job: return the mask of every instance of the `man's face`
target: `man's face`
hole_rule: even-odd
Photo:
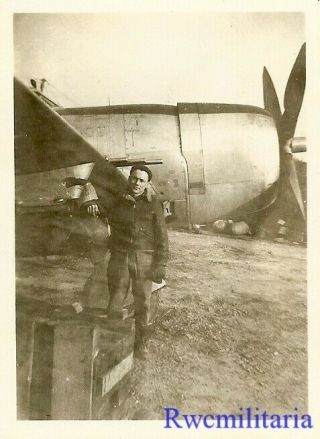
[[[142,195],[148,184],[148,176],[147,172],[139,170],[134,170],[132,174],[129,177],[129,185],[131,193],[135,196],[137,196]]]

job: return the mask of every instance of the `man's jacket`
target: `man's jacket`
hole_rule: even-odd
[[[101,190],[98,196],[96,189],[90,182],[84,188],[79,204],[83,208],[89,204],[95,203],[99,205],[102,216],[107,218],[111,230],[111,234],[108,244],[111,250],[117,251],[126,251],[133,250],[149,253],[152,257],[153,265],[166,265],[168,257],[168,242],[167,231],[161,204],[155,194],[149,189],[133,203],[125,198],[125,192],[113,197],[112,204],[105,205],[103,195],[105,191]]]
[[[128,200],[124,197],[118,198],[108,213],[108,220],[111,230],[111,234],[109,244],[111,250],[126,251],[133,250],[139,252],[145,252],[153,254],[153,264],[166,265],[168,257],[168,239],[166,226],[163,212],[161,204],[157,197],[146,192],[136,199],[136,204]]]

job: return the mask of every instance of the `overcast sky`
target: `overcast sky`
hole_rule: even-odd
[[[14,24],[15,60],[15,75],[26,81],[30,78],[46,78],[55,89],[60,91],[60,103],[85,106],[108,105],[110,99],[111,104],[150,103],[175,104],[179,102],[214,102],[247,104],[263,106],[262,77],[263,66],[266,65],[273,79],[281,104],[287,79],[300,47],[305,40],[304,17],[302,13],[167,13],[74,14],[16,14]],[[72,99],[65,102],[63,93]]]

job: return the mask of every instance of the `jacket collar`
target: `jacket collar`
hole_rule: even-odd
[[[137,197],[133,197],[137,200],[144,200],[150,203],[151,203],[152,199],[152,195],[150,191],[151,190],[146,189],[142,194]],[[128,189],[128,191],[127,193],[132,196],[132,195]]]

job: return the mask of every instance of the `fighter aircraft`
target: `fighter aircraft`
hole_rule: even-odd
[[[115,166],[123,168],[138,162],[149,163],[154,176],[153,181],[160,197],[165,204],[167,214],[174,223],[188,225],[209,223],[222,218],[257,221],[262,213],[274,203],[280,190],[290,191],[304,219],[305,211],[292,153],[305,150],[305,140],[294,139],[294,132],[304,96],[305,85],[306,45],[301,48],[288,79],[284,99],[284,111],[282,115],[274,85],[266,68],[263,72],[263,91],[265,108],[242,105],[211,103],[179,103],[175,106],[169,105],[120,105],[80,108],[61,108],[43,94],[44,80],[39,87],[34,80],[31,89],[15,77],[15,144],[16,200],[18,213],[52,211],[59,214],[64,208],[68,198],[74,198],[88,180],[103,181],[103,190],[112,197],[112,193],[125,185],[125,177]]]

